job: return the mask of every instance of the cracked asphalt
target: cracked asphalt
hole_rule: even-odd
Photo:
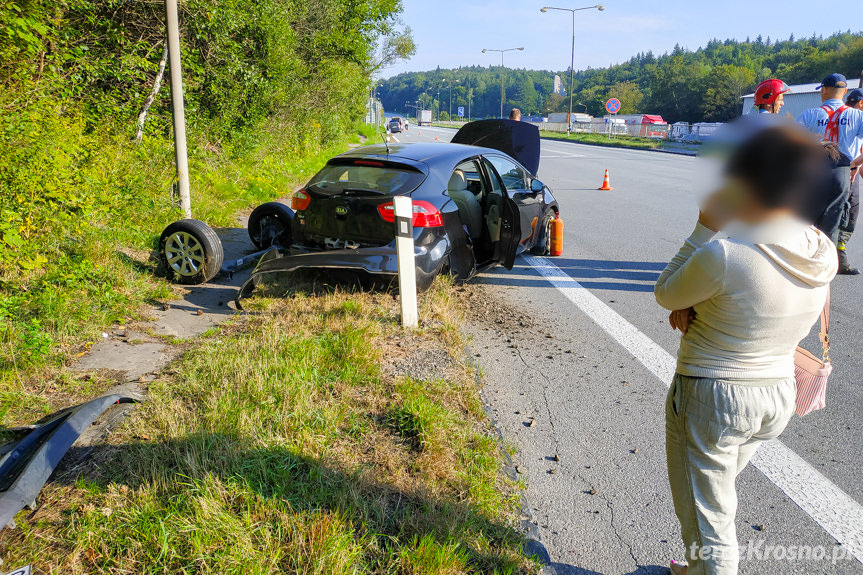
[[[527,486],[526,494],[533,518],[552,559],[544,572],[562,575],[647,575],[668,573],[667,564],[683,554],[667,482],[664,441],[664,402],[666,386],[526,262],[518,259],[512,272],[498,268],[481,276],[463,290],[473,310],[464,327],[472,339],[470,348],[483,371],[485,396],[506,442],[517,449],[514,461]],[[653,282],[692,228],[697,211],[690,187],[697,176],[695,159],[689,157],[544,141],[540,178],[556,192],[566,225],[563,257],[551,259],[565,273],[672,355],[679,341],[652,295]],[[838,278],[833,290],[834,372],[826,411],[793,420],[781,439],[791,449],[858,502],[863,499],[860,459],[863,419],[858,416],[863,394],[858,375],[863,369],[863,312],[857,302],[861,278]],[[829,553],[840,544],[752,465],[738,478],[738,537],[742,545],[821,545]],[[744,557],[740,574],[862,575],[863,567],[858,561],[778,561]],[[453,131],[414,127],[401,141],[449,139]],[[849,246],[853,264],[863,265],[863,246],[858,239]],[[605,168],[609,168],[615,192],[597,192]]]

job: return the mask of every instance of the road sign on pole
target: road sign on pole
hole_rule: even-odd
[[[461,106],[457,108],[458,117],[463,118],[465,115],[465,108],[462,106]]]
[[[615,98],[612,98],[607,101],[605,106],[607,111],[611,114],[615,114],[619,112],[621,108],[621,103],[619,99]]]

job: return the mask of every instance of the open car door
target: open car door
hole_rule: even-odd
[[[539,129],[534,125],[524,122],[509,120],[498,120],[492,119],[475,121],[464,125],[451,140],[453,143],[484,147],[494,149],[504,153],[516,160],[533,175],[537,175],[540,159],[540,140]]]
[[[517,204],[505,193],[501,207],[500,237],[496,253],[498,263],[509,270],[513,268],[515,258],[519,251],[522,236],[520,216]]]

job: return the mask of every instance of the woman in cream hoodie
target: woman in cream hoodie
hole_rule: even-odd
[[[794,128],[773,123],[761,129],[735,149],[725,169],[726,184],[705,202],[694,230],[658,279],[654,292],[658,303],[671,311],[670,325],[682,332],[676,375],[670,388],[666,408],[666,435],[668,470],[675,510],[680,522],[689,566],[672,563],[672,573],[692,575],[736,575],[739,555],[734,522],[737,504],[735,481],[761,442],[775,438],[783,431],[795,410],[794,350],[819,317],[838,265],[835,247],[826,236],[799,219],[807,198],[817,197],[821,186],[829,185],[829,167],[820,146]]]

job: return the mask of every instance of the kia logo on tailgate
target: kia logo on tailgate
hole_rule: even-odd
[[[345,206],[340,206],[336,207],[335,211],[337,215],[347,215],[348,213],[348,208]]]

